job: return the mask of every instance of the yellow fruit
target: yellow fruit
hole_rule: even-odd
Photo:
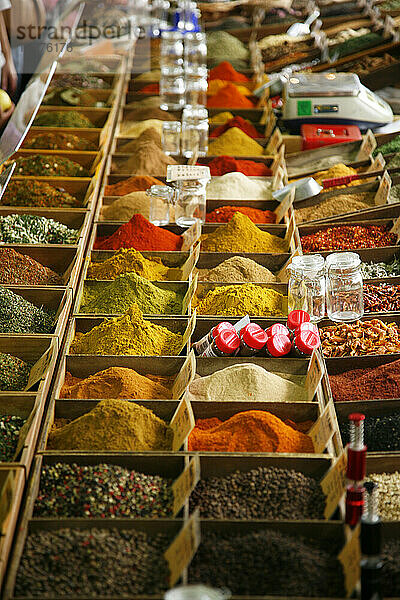
[[[0,108],[2,112],[6,112],[7,111],[11,108],[12,104],[12,102],[9,96],[6,91],[0,89]]]

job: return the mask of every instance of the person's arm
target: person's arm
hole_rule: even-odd
[[[12,54],[5,23],[3,14],[0,11],[0,40],[1,46],[5,59],[5,64],[1,70],[1,88],[13,94],[16,90],[17,86],[17,75],[12,56]]]

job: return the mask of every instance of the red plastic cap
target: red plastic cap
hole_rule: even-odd
[[[280,334],[278,333],[268,339],[266,345],[269,353],[274,357],[281,357],[287,355],[291,350],[291,342],[288,336],[284,334]]]
[[[313,323],[309,322],[304,322],[299,325],[299,327],[295,330],[294,334],[294,338],[295,337],[299,335],[303,332],[306,331],[311,331],[319,335],[318,327]]]
[[[365,415],[360,413],[353,413],[348,416],[348,419],[353,422],[357,422],[364,421],[365,419]]]
[[[258,350],[264,347],[268,339],[268,335],[258,324],[254,323],[250,323],[243,328],[240,333],[241,338],[244,343],[251,348]]]
[[[212,333],[213,337],[216,338],[222,331],[226,330],[235,331],[234,327],[231,323],[227,322],[222,322],[213,328]]]
[[[288,328],[284,325],[279,323],[276,323],[265,330],[268,336],[268,337],[272,337],[274,335],[279,334],[283,334],[289,336],[289,332]]]
[[[289,330],[294,330],[298,328],[302,323],[310,321],[310,315],[306,311],[300,310],[294,310],[289,313],[287,320],[287,326]]]
[[[314,349],[318,348],[320,345],[320,340],[319,335],[311,331],[304,331],[299,334],[301,335],[296,336],[294,342],[298,350],[304,354],[311,355]]]
[[[216,337],[214,341],[218,349],[223,353],[227,354],[231,354],[239,348],[240,344],[240,339],[236,331],[234,330],[225,329]]]

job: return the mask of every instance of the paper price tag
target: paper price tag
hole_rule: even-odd
[[[181,180],[204,179],[210,179],[210,171],[209,167],[205,166],[185,165],[168,165],[167,170],[167,174],[166,181],[169,182]]]
[[[374,135],[369,128],[361,144],[358,152],[356,156],[356,161],[364,160],[369,158],[377,146],[377,142]]]
[[[292,253],[290,257],[286,262],[281,269],[281,270],[276,273],[276,276],[279,281],[279,282],[286,283],[288,282],[289,278],[288,268],[292,261],[295,256],[299,256],[300,252],[298,248],[297,247],[293,253]]]
[[[265,154],[270,155],[274,155],[278,152],[279,148],[283,142],[283,137],[278,127],[277,129],[277,126],[272,134],[265,151]]]
[[[332,408],[332,404],[330,401],[316,422],[310,430],[309,434],[313,442],[315,453],[321,453],[324,451],[334,432]]]
[[[360,579],[361,572],[360,569],[361,554],[360,543],[360,525],[357,525],[351,534],[338,556],[338,559],[342,565],[344,574],[345,581],[346,597],[350,597]]]
[[[383,153],[379,153],[372,162],[371,164],[368,168],[366,172],[371,172],[383,170],[386,164],[385,160],[382,154]]]
[[[174,382],[172,389],[172,399],[179,399],[183,394],[188,386],[194,378],[196,370],[196,363],[195,356],[193,350],[192,350],[186,359],[179,372]]]
[[[312,401],[314,398],[317,389],[322,379],[324,371],[322,360],[320,353],[316,350],[314,350],[311,356],[310,362],[309,364],[305,381],[305,386],[307,391],[308,401]]]
[[[51,363],[53,356],[53,346],[50,346],[43,355],[39,358],[37,362],[32,366],[27,384],[24,391],[30,390],[36,383],[40,381],[44,378]]]
[[[391,188],[392,182],[391,178],[386,170],[381,178],[381,180],[378,189],[374,198],[375,205],[382,205],[387,204]]]
[[[182,244],[181,251],[186,251],[190,250],[197,240],[199,240],[201,235],[201,224],[198,219],[191,227],[182,234],[183,241]]]
[[[272,181],[272,190],[275,191],[284,187],[284,176],[285,174],[283,169],[280,165],[278,167]]]
[[[200,244],[198,244],[194,247],[195,248],[191,247],[189,256],[183,265],[179,268],[174,268],[170,269],[168,273],[168,277],[170,281],[176,280],[187,281],[194,268],[198,261],[200,253]]]
[[[192,280],[186,293],[182,301],[182,314],[186,314],[190,303],[192,299],[197,288],[198,277],[198,273],[196,273],[196,274]]]
[[[185,440],[195,426],[195,421],[191,405],[184,396],[180,402],[171,420],[170,425],[173,431],[173,436],[172,451],[177,452],[183,444]]]
[[[185,524],[182,528],[165,553],[164,556],[169,566],[170,573],[170,577],[169,581],[170,587],[174,586],[181,576],[183,571],[190,563],[200,543],[200,527],[198,517],[198,511],[196,511]]]
[[[294,200],[295,194],[295,190],[293,189],[285,196],[278,206],[274,211],[276,218],[276,223],[280,223],[283,219],[292,205]]]
[[[339,458],[334,463],[320,482],[321,487],[326,499],[326,503],[324,513],[325,518],[328,519],[332,516],[345,492],[346,486],[347,452],[343,451]]]
[[[181,350],[185,347],[194,331],[196,323],[196,309],[195,309],[190,319],[183,335],[182,343],[182,347]]]
[[[194,456],[181,474],[172,484],[172,489],[174,498],[173,505],[173,517],[175,518],[190,495],[196,486],[200,479],[200,460],[198,456]]]
[[[292,215],[289,222],[285,236],[285,240],[287,244],[287,245],[289,249],[295,230],[296,226],[295,223],[294,216],[292,213]]]
[[[391,232],[396,234],[397,238],[397,243],[399,242],[400,238],[400,217],[398,217],[394,222],[394,223],[390,231]]]

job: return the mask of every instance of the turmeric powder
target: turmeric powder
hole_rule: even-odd
[[[226,155],[241,156],[260,156],[264,154],[264,148],[253,139],[237,127],[232,127],[213,141],[209,143],[208,150],[208,155],[222,156]]]
[[[197,313],[209,315],[225,315],[240,316],[248,314],[250,315],[282,317],[287,313],[287,298],[275,290],[266,288],[250,283],[245,283],[240,285],[230,285],[216,288],[208,292],[204,298],[200,300],[197,306]]]
[[[123,248],[106,260],[102,262],[91,262],[88,267],[87,278],[101,280],[113,280],[118,276],[130,272],[134,272],[151,281],[159,281],[168,279],[167,275],[170,269],[162,263],[161,259],[157,257],[150,259],[145,258],[140,252],[134,249],[127,249]]]

